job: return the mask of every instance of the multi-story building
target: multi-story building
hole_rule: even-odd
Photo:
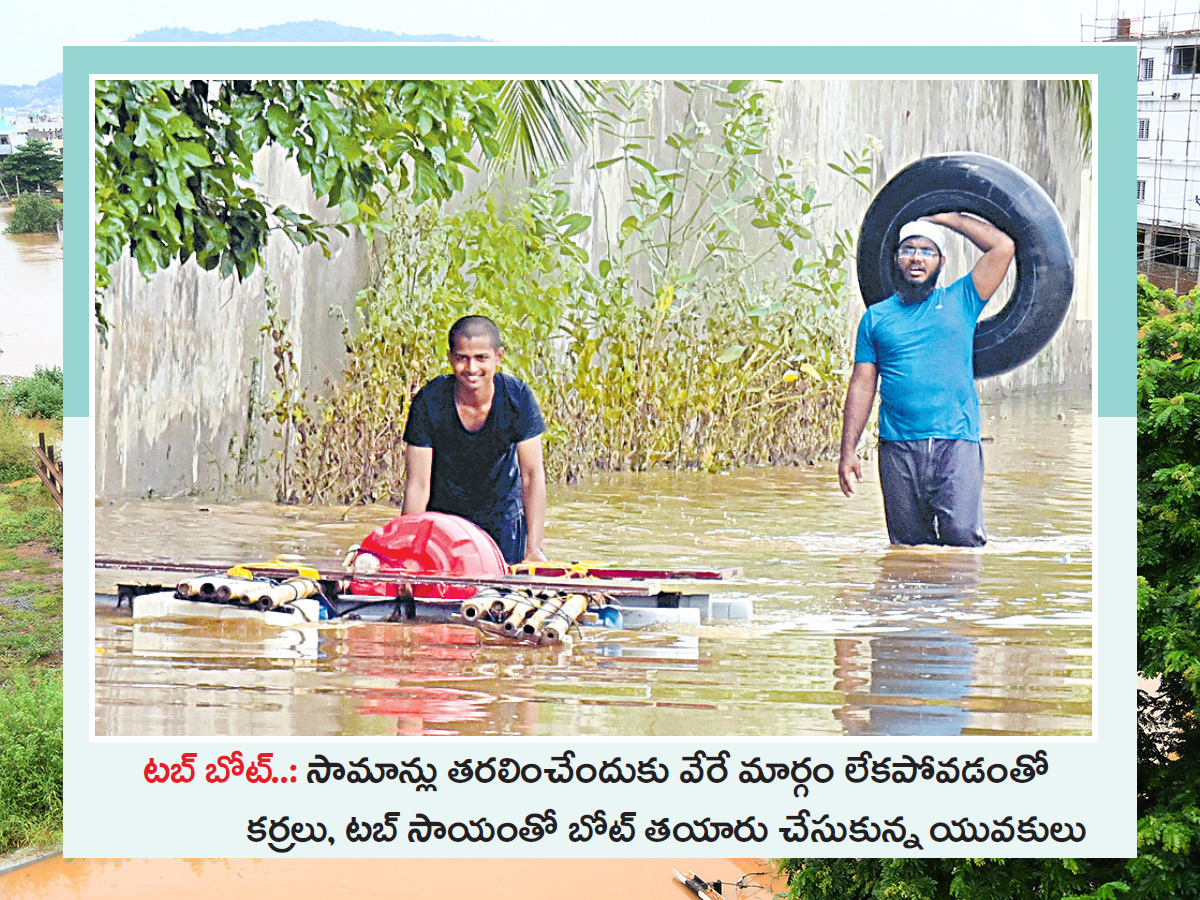
[[[19,128],[17,116],[6,115],[0,110],[0,156],[11,154],[17,149],[24,144],[27,138]]]
[[[1157,284],[1185,293],[1196,285],[1200,254],[1200,78],[1200,11],[1142,18],[1096,19],[1094,40],[1136,42],[1138,48],[1137,73],[1137,226],[1138,268]]]
[[[17,111],[8,111],[0,109],[0,156],[14,152],[28,141],[37,140],[49,142],[56,152],[61,153],[63,148],[63,116],[58,113],[29,113]]]
[[[50,143],[56,152],[61,153],[63,149],[63,116],[59,113],[39,113],[31,116],[29,124],[26,132],[28,140],[38,140]]]

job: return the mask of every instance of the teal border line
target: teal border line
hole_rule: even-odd
[[[896,75],[915,78],[942,73],[973,77],[1097,76],[1094,146],[1099,164],[1098,216],[1100,220],[1096,357],[1098,393],[1097,410],[1100,416],[1134,416],[1134,258],[1136,154],[1133,122],[1136,105],[1136,47],[1126,44],[1041,47],[521,47],[509,45],[399,46],[356,45],[329,47],[196,45],[151,46],[128,44],[113,47],[64,47],[64,97],[67,189],[65,242],[64,321],[65,412],[69,417],[89,414],[89,378],[85,368],[93,329],[86,191],[90,148],[89,108],[84,104],[89,74],[145,77],[190,72],[234,76],[297,75],[450,75],[475,77],[508,73],[524,75],[661,76],[709,73],[785,76]]]

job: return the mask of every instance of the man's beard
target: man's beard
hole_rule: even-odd
[[[944,263],[942,260],[934,271],[921,283],[911,283],[904,276],[903,269],[898,268],[898,282],[895,290],[901,300],[907,303],[916,303],[921,302],[928,298],[935,289]]]

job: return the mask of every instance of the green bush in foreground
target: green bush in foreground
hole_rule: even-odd
[[[25,196],[15,202],[13,213],[5,232],[15,234],[50,233],[56,232],[56,224],[63,219],[63,207],[41,196]]]
[[[3,395],[14,413],[28,418],[61,420],[63,416],[63,373],[61,367],[45,367],[37,366],[32,377],[22,379],[7,390]]]
[[[0,682],[0,852],[7,852],[18,847],[42,845],[58,841],[61,837],[63,809],[63,751],[62,718],[63,704],[61,674],[56,671],[16,672]]]

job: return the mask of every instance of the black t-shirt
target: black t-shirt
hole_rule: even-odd
[[[494,377],[495,392],[491,408],[483,426],[477,432],[469,432],[461,422],[454,402],[455,378],[451,375],[441,375],[424,386],[413,399],[404,433],[404,442],[417,447],[431,447],[434,453],[428,510],[459,515],[485,527],[511,517],[521,510],[522,498],[521,482],[516,454],[516,444],[545,432],[545,422],[531,390],[522,380],[499,372]]]

